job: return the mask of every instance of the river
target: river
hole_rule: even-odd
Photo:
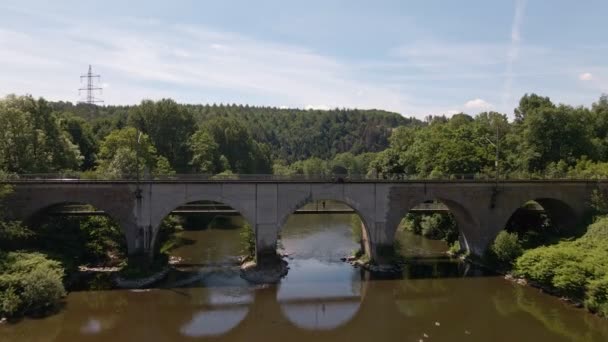
[[[406,232],[399,232],[398,238],[410,263],[400,275],[378,277],[339,260],[356,248],[350,229],[350,214],[292,215],[282,233],[281,247],[288,256],[289,274],[277,286],[251,286],[239,277],[238,268],[232,265],[240,250],[238,230],[231,229],[188,230],[181,235],[191,242],[173,251],[174,255],[183,258],[179,269],[155,290],[120,290],[72,292],[67,296],[65,307],[56,314],[40,319],[27,318],[17,323],[0,325],[0,341],[22,342],[37,341],[79,342],[84,341],[187,341],[202,340],[225,341],[479,341],[608,341],[608,322],[532,288],[519,286],[482,270],[448,258],[443,254],[447,248],[444,242],[428,240]]]

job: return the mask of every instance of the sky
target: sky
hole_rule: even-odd
[[[531,0],[489,1],[322,0],[292,1],[272,0],[174,1],[47,1],[3,0],[0,4],[0,97],[13,93],[73,102],[79,101],[80,77],[91,63],[94,73],[101,75],[102,99],[108,104],[137,104],[143,99],[171,98],[184,103],[230,103],[293,108],[374,108],[398,112],[405,116],[450,115],[460,112],[471,114],[492,110],[511,115],[522,95],[532,93],[548,96],[556,103],[589,106],[608,90],[608,21],[608,1]]]

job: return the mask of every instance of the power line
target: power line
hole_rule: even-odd
[[[97,103],[103,103],[104,101],[100,99],[95,97],[95,92],[99,91],[100,95],[102,92],[102,88],[95,85],[95,82],[100,82],[100,75],[93,74],[91,65],[89,65],[88,71],[86,75],[81,75],[80,78],[81,84],[84,77],[86,80],[86,87],[82,88],[79,88],[79,94],[80,96],[82,91],[86,91],[86,99],[82,101],[78,101],[81,103],[85,103],[90,105],[94,105]]]

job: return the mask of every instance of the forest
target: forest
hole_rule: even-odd
[[[202,105],[180,104],[171,99],[145,100],[135,106],[93,106],[11,95],[0,100],[0,176],[11,177],[26,174],[44,174],[77,173],[84,178],[124,179],[198,173],[216,175],[246,174],[307,175],[333,175],[381,177],[436,178],[471,177],[493,179],[499,164],[499,178],[567,178],[608,179],[608,95],[603,95],[588,108],[554,103],[547,97],[526,93],[512,114],[485,112],[474,115],[462,113],[451,116],[427,116],[424,121],[380,110],[337,109],[325,111],[230,105]],[[63,296],[66,274],[78,264],[110,263],[120,257],[120,230],[111,223],[96,218],[75,222],[48,222],[39,229],[31,229],[21,223],[7,220],[0,206],[0,317],[44,311]],[[591,310],[608,316],[608,268],[602,260],[606,260],[606,194],[598,193],[593,201],[596,211],[589,219],[589,229],[578,236],[558,236],[543,219],[524,231],[515,227],[500,234],[490,249],[487,258],[500,268],[537,282],[563,295],[582,301]],[[405,228],[457,244],[453,221],[441,217],[409,218]],[[63,226],[73,243],[87,247],[70,254],[53,249],[45,238],[45,232]],[[10,195],[11,187],[3,186],[0,190],[0,198]]]

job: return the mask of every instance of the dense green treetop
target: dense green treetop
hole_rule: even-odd
[[[495,171],[496,147],[501,171],[513,175],[589,175],[584,166],[600,172],[608,160],[608,98],[605,94],[589,108],[555,104],[547,97],[525,94],[514,112],[516,118],[510,123],[505,114],[486,112],[473,116],[462,113],[451,117],[429,116],[422,121],[379,110],[338,109],[326,111],[228,105],[195,105],[179,104],[169,98],[158,101],[145,100],[134,106],[91,106],[66,102],[49,102],[29,96],[8,96],[0,101],[0,168],[15,173],[53,172],[71,170],[86,170],[119,176],[134,175],[138,164],[153,174],[162,172],[237,173],[322,174],[385,174],[396,173],[428,177],[438,177],[453,174],[474,174],[492,177]],[[135,149],[133,140],[141,139],[140,131],[145,138],[140,150]]]
[[[47,101],[40,99],[36,100],[30,96],[14,96],[10,95],[0,101],[0,168],[9,172],[22,173],[40,173],[64,170],[77,170],[81,165],[83,158],[77,145],[73,143],[69,134],[62,128],[60,120],[53,112]]]
[[[128,124],[149,136],[160,155],[165,157],[174,168],[180,171],[186,171],[191,158],[191,154],[187,144],[190,137],[196,129],[195,121],[190,111],[170,99],[164,99],[157,102],[146,100],[142,101],[140,105],[129,109]]]
[[[132,178],[148,176],[150,174],[171,174],[173,172],[166,158],[158,155],[156,149],[148,136],[132,127],[128,127],[120,130],[112,131],[101,143],[99,155],[99,166],[97,171],[103,176],[113,178]]]

